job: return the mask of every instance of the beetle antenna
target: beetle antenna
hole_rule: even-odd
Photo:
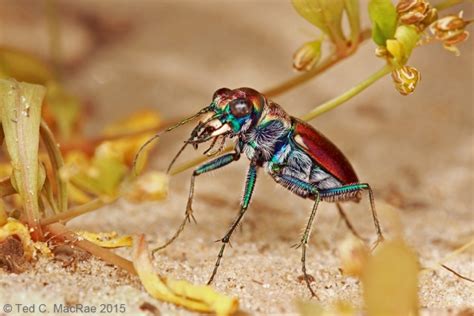
[[[168,175],[172,167],[173,166],[177,159],[181,154],[189,143],[187,140],[178,152],[174,157],[170,163],[166,171],[166,172]]]
[[[165,130],[154,135],[150,138],[140,147],[135,156],[133,161],[132,168],[133,172],[135,176],[139,174],[138,173],[136,169],[137,162],[143,150],[151,143],[162,135],[179,127],[193,120],[199,116],[210,111],[212,108],[212,106],[208,106],[200,110],[200,111],[193,115],[183,120],[172,126],[165,129]],[[184,145],[183,148],[180,150],[179,155],[184,149]]]

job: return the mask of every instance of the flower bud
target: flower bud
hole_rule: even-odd
[[[430,25],[430,30],[433,34],[436,39],[442,41],[446,49],[453,52],[457,55],[459,55],[459,51],[455,45],[464,41],[468,38],[469,34],[464,28],[471,22],[469,21],[465,21],[462,16],[463,12],[462,11],[457,15],[449,15],[438,20]]]
[[[399,19],[402,24],[411,25],[415,25],[419,31],[422,31],[437,18],[437,10],[431,7],[430,3],[425,0],[401,0],[397,5],[396,9],[399,15]]]
[[[415,89],[418,83],[421,79],[421,75],[417,69],[413,67],[409,66],[402,66],[402,67],[395,69],[391,74],[395,87],[400,94],[404,95],[408,95],[412,93]]]
[[[307,42],[296,51],[293,56],[293,66],[296,70],[301,71],[308,71],[312,69],[316,65],[319,60],[321,56],[321,41],[317,40],[311,42]]]

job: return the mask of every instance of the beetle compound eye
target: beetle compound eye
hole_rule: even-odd
[[[231,90],[227,88],[221,88],[216,91],[215,92],[212,99],[214,100],[218,97],[229,93],[231,92]]]
[[[248,100],[244,99],[236,99],[230,102],[230,109],[232,114],[236,117],[242,117],[247,115],[251,113],[252,109],[252,105]]]

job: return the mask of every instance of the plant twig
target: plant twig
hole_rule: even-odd
[[[66,222],[74,218],[87,213],[94,211],[99,208],[108,204],[112,203],[117,199],[112,199],[108,201],[101,199],[97,198],[85,204],[83,204],[71,209],[41,220],[41,225],[47,225],[52,224],[58,222]]]
[[[341,61],[354,54],[360,44],[371,37],[371,29],[366,29],[361,32],[359,42],[354,44],[347,50],[345,54],[339,54],[335,53],[329,56],[323,61],[314,68],[314,69],[292,78],[264,91],[263,94],[269,97],[273,97],[284,93],[302,84],[303,84],[317,76]]]
[[[344,93],[320,105],[302,117],[302,120],[309,121],[322,114],[330,110],[331,110],[347,101],[357,95],[361,92],[380,79],[392,71],[392,66],[387,64],[382,68],[357,85],[350,89]]]
[[[111,251],[98,246],[86,240],[81,239],[80,237],[73,232],[69,230],[63,225],[59,223],[55,223],[50,225],[45,226],[45,230],[50,232],[54,236],[51,238],[55,238],[67,241],[72,243],[80,248],[105,261],[121,268],[133,275],[137,274],[134,267],[132,262],[116,254]]]
[[[441,268],[442,267],[447,270],[449,271],[460,278],[470,282],[474,283],[474,280],[472,279],[462,275],[453,269],[443,264],[441,264]]]

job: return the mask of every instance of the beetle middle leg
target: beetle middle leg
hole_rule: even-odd
[[[154,253],[165,248],[177,239],[178,237],[184,229],[186,223],[191,221],[192,218],[195,222],[196,221],[193,215],[192,204],[194,193],[194,188],[195,178],[200,175],[206,173],[210,171],[216,170],[229,164],[234,161],[238,160],[240,158],[240,154],[236,152],[233,153],[225,154],[198,167],[193,173],[191,178],[190,189],[186,209],[185,213],[185,217],[175,233],[175,234],[162,245],[154,249],[151,253]]]
[[[251,199],[255,185],[257,173],[257,165],[251,164],[248,171],[247,176],[244,193],[242,198],[240,211],[227,232],[225,236],[221,239],[222,245],[220,250],[212,273],[207,283],[208,285],[211,284],[215,276],[220,265],[221,260],[226,246],[229,242],[232,235],[234,231],[243,217],[247,209]]]

